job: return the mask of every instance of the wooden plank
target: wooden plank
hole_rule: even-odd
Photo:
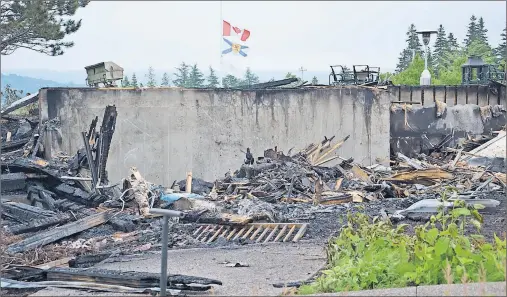
[[[300,240],[304,235],[304,234],[306,231],[308,225],[306,224],[304,225],[300,228],[298,232],[295,236],[293,240],[293,242],[296,242]]]
[[[247,226],[243,227],[236,235],[237,236],[234,236],[233,240],[235,240],[239,238],[246,230]]]
[[[252,232],[255,227],[256,226],[252,224],[249,230],[243,235],[242,239],[246,239],[251,232]]]
[[[263,228],[263,226],[259,226],[255,231],[250,238],[250,240],[253,240],[256,236]]]
[[[160,279],[160,274],[156,273],[152,273],[128,271],[119,271],[91,268],[87,269],[75,268],[55,268],[46,269],[47,281],[76,281],[105,284],[120,285],[135,288],[140,288],[159,287]],[[175,288],[175,285],[190,285],[192,284],[207,285],[215,284],[220,285],[223,283],[217,280],[200,277],[181,275],[168,275],[168,288]]]
[[[277,242],[283,235],[286,231],[288,226],[286,225],[284,225],[282,229],[275,239],[274,238],[274,242]]]
[[[192,185],[192,172],[188,172],[187,175],[186,181],[186,185],[185,189],[186,193],[191,193]]]
[[[218,236],[220,233],[224,228],[224,226],[222,226],[215,232],[216,233],[212,235],[208,241],[208,243],[210,243],[214,241]]]
[[[212,227],[211,225],[207,225],[205,229],[197,236],[196,240],[199,240],[201,237],[202,236]]]
[[[350,135],[347,135],[346,137],[336,144],[326,152],[323,154],[317,159],[313,162],[312,162],[313,164],[317,163],[322,162],[327,155],[341,147],[345,142],[345,141],[349,139]]]
[[[259,243],[262,239],[268,232],[271,229],[269,228],[265,228],[263,232],[261,234],[257,239],[256,242]]]
[[[287,242],[294,231],[296,227],[295,224],[289,231],[285,238],[284,238],[283,242]]]
[[[226,238],[228,240],[230,240],[233,235],[235,234],[238,229],[237,228],[233,228],[229,234]]]
[[[6,252],[10,254],[14,254],[20,252],[25,252],[54,242],[61,239],[75,234],[102,224],[108,220],[110,216],[110,212],[105,212],[103,213],[98,213],[79,220],[45,232],[39,233],[22,241],[9,245]]]
[[[206,242],[208,237],[207,238],[208,234],[209,234],[213,232],[217,229],[219,228],[217,226],[213,226],[207,233],[206,231],[206,234],[202,237],[201,242],[204,242],[202,243]]]
[[[279,227],[277,224],[273,229],[271,233],[268,236],[264,242],[266,243],[270,241],[268,240],[272,240],[270,239],[275,235],[279,228]]]
[[[68,266],[69,261],[73,259],[72,257],[68,257],[64,258],[53,261],[36,266],[34,267],[45,270],[53,267],[64,266]]]

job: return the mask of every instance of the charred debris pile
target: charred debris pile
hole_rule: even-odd
[[[506,183],[505,158],[491,157],[493,150],[502,150],[505,157],[505,131],[498,131],[495,135],[471,137],[458,147],[447,147],[445,139],[428,154],[413,159],[397,153],[388,164],[363,167],[351,158],[337,155],[339,148],[350,139],[346,136],[324,138],[321,142],[309,144],[302,151],[285,153],[276,147],[265,150],[261,157],[254,158],[249,150],[245,161],[236,172],[227,172],[223,178],[210,182],[192,176],[190,171],[185,179],[170,185],[158,185],[149,181],[134,166],[124,179],[115,183],[108,179],[106,167],[111,143],[115,136],[116,106],[106,106],[101,122],[97,116],[82,134],[83,145],[74,156],[57,155],[51,160],[43,159],[45,132],[49,129],[58,131],[58,121],[52,120],[39,125],[36,119],[7,119],[10,125],[2,125],[2,238],[3,269],[9,273],[11,282],[51,280],[94,279],[79,269],[126,257],[131,254],[160,248],[161,218],[150,213],[150,208],[164,208],[184,211],[184,217],[171,222],[169,234],[171,247],[196,246],[233,243],[252,243],[311,239],[330,222],[320,218],[331,213],[334,222],[349,210],[357,210],[357,205],[367,206],[363,210],[374,216],[390,217],[392,221],[420,219],[420,214],[432,214],[440,207],[452,207],[452,200],[461,199],[470,204],[480,203],[486,206],[485,211],[497,208],[501,201],[493,198],[504,192]],[[191,284],[198,283],[206,288],[219,281],[179,276],[184,280],[170,288],[201,290]],[[98,271],[97,275],[110,280],[108,272]],[[330,236],[339,226],[335,223],[328,228]],[[105,282],[109,284],[122,284],[115,281]]]

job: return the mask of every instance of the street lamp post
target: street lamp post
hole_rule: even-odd
[[[431,75],[428,69],[428,58],[429,46],[430,38],[431,34],[435,34],[438,32],[436,31],[420,31],[416,33],[423,35],[422,36],[423,38],[423,42],[425,46],[425,68],[421,74],[420,79],[420,85],[431,85]]]

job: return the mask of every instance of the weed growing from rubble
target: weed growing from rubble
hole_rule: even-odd
[[[464,202],[457,200],[452,209],[446,212],[442,209],[425,224],[415,228],[415,235],[408,235],[404,231],[408,225],[402,224],[395,226],[388,220],[382,220],[377,217],[370,219],[365,213],[347,214],[347,224],[342,228],[338,237],[331,240],[328,247],[328,268],[313,284],[302,286],[297,293],[302,295],[320,292],[333,292],[401,287],[417,285],[428,285],[467,282],[506,281],[506,239],[501,240],[495,233],[493,242],[487,242],[483,236],[479,234],[482,221],[482,217],[478,211],[483,205],[466,206]],[[476,226],[477,234],[465,235],[465,230],[468,225]]]

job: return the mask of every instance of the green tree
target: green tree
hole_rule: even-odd
[[[483,19],[484,18],[480,17],[478,22],[477,29],[477,38],[482,42],[489,45],[488,40],[487,34],[488,30],[485,28],[485,24]]]
[[[453,52],[459,49],[460,47],[458,43],[457,38],[455,38],[453,33],[449,33],[448,37],[447,38],[447,43],[450,51]]]
[[[315,75],[312,79],[312,85],[318,85],[319,84],[318,80],[316,76]]]
[[[475,15],[472,15],[470,19],[470,22],[468,26],[466,37],[464,41],[465,47],[468,48],[472,42],[478,38],[478,32],[477,17],[476,19]]]
[[[18,90],[11,88],[10,84],[6,84],[3,91],[1,93],[2,100],[4,101],[5,106],[7,106],[16,101],[22,98],[23,94],[23,90]]]
[[[161,84],[162,86],[166,86],[166,87],[170,85],[168,74],[165,71],[162,77]]]
[[[203,88],[205,79],[204,80],[204,75],[199,69],[196,63],[191,68],[189,76],[189,86],[187,87],[196,88]]]
[[[232,88],[237,87],[241,84],[241,80],[236,77],[232,75],[227,75],[223,78],[222,79],[222,86],[225,88]]]
[[[399,61],[396,67],[396,72],[400,72],[406,69],[410,64],[413,58],[413,53],[415,50],[415,53],[421,55],[423,54],[422,45],[419,39],[415,25],[411,24],[406,34],[407,38],[406,40],[407,46],[400,54]]]
[[[446,56],[449,51],[449,45],[445,30],[442,24],[438,27],[436,40],[434,45],[433,60],[434,64],[433,62],[434,69],[438,69],[439,66],[443,65],[446,58]],[[438,71],[437,70],[437,75],[438,75]]]
[[[141,88],[143,88],[144,87],[143,83],[140,83],[139,86]]]
[[[139,87],[136,75],[137,74],[133,73],[132,78],[132,80],[130,84],[131,87],[137,88]]]
[[[182,62],[179,68],[176,68],[177,72],[173,74],[176,78],[177,79],[173,80],[173,84],[178,87],[185,87],[185,88],[189,86],[189,67],[191,67],[183,62]]]
[[[457,85],[461,84],[462,74],[462,65],[466,62],[468,58],[465,52],[455,52],[449,54],[447,62],[448,66],[439,68],[439,77],[432,80],[432,84],[437,85]]]
[[[130,82],[128,78],[128,76],[125,76],[123,80],[122,81],[122,87],[130,87]]]
[[[424,61],[419,53],[417,53],[413,60],[406,69],[400,72],[394,76],[392,78],[393,83],[397,85],[420,85],[420,78],[421,74],[424,69]],[[429,69],[430,73],[432,73],[432,69]]]
[[[72,47],[74,43],[70,41],[62,41],[68,35],[77,32],[81,25],[81,20],[76,21],[70,18],[76,14],[78,7],[85,7],[89,2],[89,0],[45,0],[43,1],[23,0],[9,1],[2,1],[0,11],[0,26],[1,38],[0,49],[1,55],[8,55],[20,48],[24,48],[49,55],[54,56],[63,55],[64,49]]]
[[[150,66],[148,69],[148,72],[146,76],[147,78],[147,87],[155,87],[157,83],[156,84],[155,73],[153,67]]]
[[[285,77],[287,79],[292,78],[296,78],[298,77],[290,72],[288,72]]]
[[[490,46],[482,41],[478,39],[476,39],[470,43],[466,51],[467,55],[470,56],[474,56],[481,57],[485,63],[492,64],[495,62],[495,58],[493,54],[493,52]]]
[[[259,77],[252,72],[250,68],[247,68],[245,73],[243,81],[241,83],[244,85],[249,86],[260,83],[259,82]]]
[[[208,83],[207,86],[209,88],[217,88],[219,85],[219,81],[214,69],[210,66],[209,69],[209,74],[207,78],[206,79]]]
[[[495,50],[496,62],[497,64],[501,64],[505,65],[506,63],[507,57],[506,48],[507,50],[506,43],[506,28],[504,28],[502,33],[501,34],[501,38],[502,36],[501,42]]]

